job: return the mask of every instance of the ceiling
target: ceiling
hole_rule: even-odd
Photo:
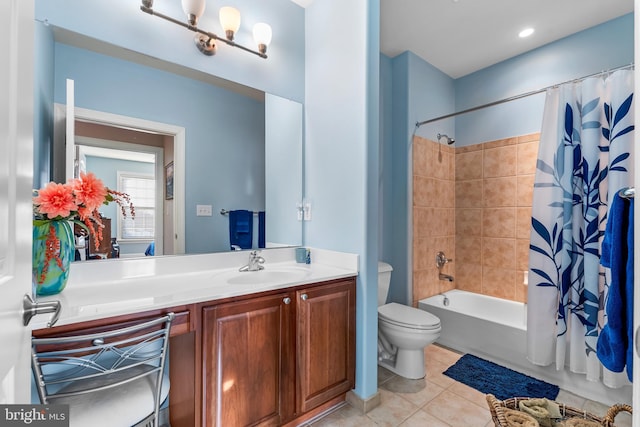
[[[392,57],[409,50],[453,78],[458,78],[551,42],[633,11],[634,0],[381,0],[381,32],[380,49],[385,55]],[[534,35],[521,40],[517,34],[526,27],[535,27]]]

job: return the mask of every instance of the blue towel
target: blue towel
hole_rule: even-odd
[[[155,243],[153,242],[151,242],[148,246],[145,251],[145,256],[154,256],[155,250]]]
[[[243,249],[251,249],[253,244],[253,212],[246,210],[234,210],[229,212],[229,223],[230,245],[236,245]]]
[[[258,247],[261,248],[265,248],[265,239],[266,241],[265,232],[265,212],[261,210],[258,214],[258,224],[259,228],[258,241]]]
[[[633,220],[634,210],[633,199],[627,199],[620,197],[616,192],[610,209],[602,246],[601,264],[611,269],[611,280],[605,308],[607,316],[607,323],[600,333],[597,343],[597,355],[602,364],[608,369],[614,372],[622,372],[626,364],[628,378],[632,382],[633,340],[633,244]]]

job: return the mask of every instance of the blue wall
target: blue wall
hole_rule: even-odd
[[[410,52],[406,52],[392,59],[392,73],[383,72],[382,92],[392,91],[392,105],[383,107],[384,113],[392,115],[392,135],[390,141],[388,130],[383,130],[383,146],[392,145],[392,178],[385,172],[383,188],[387,188],[391,179],[393,208],[383,207],[383,236],[393,238],[393,243],[382,245],[382,257],[393,265],[391,300],[406,303],[410,302],[411,220],[410,200],[411,188],[409,154],[409,146],[416,121],[422,121],[580,77],[633,62],[633,14],[629,14],[547,45],[456,80],[450,78]],[[415,134],[435,141],[437,133],[444,133],[456,138],[456,147],[540,131],[544,93],[499,106],[422,126]],[[383,160],[383,165],[388,166],[388,160]],[[386,125],[387,118],[381,121]]]
[[[634,32],[633,14],[628,14],[575,34],[456,80],[455,82],[456,94],[455,106],[457,111],[532,91],[613,68],[633,64]],[[544,93],[512,102],[456,117],[456,147],[540,131],[545,96]]]
[[[379,116],[377,107],[379,100],[379,0],[323,0],[314,2],[306,10],[306,51],[314,54],[307,57],[306,67],[305,120],[305,195],[312,203],[312,220],[305,224],[305,244],[315,247],[359,254],[360,270],[357,286],[356,315],[356,382],[355,393],[364,399],[377,392],[377,241],[377,214],[378,138]],[[328,23],[341,31],[326,31]]]
[[[75,103],[77,107],[134,117],[184,127],[186,131],[186,172],[185,247],[187,254],[229,250],[227,217],[217,214],[210,217],[196,217],[196,204],[211,204],[216,212],[223,208],[228,210],[235,209],[264,210],[265,203],[264,164],[264,103],[212,85],[148,67],[59,43],[55,43],[55,102],[65,104],[65,85],[67,77],[75,81]]]
[[[411,52],[406,52],[392,59],[392,75],[391,82],[385,81],[382,87],[391,85],[392,94],[391,105],[392,123],[391,140],[388,140],[388,131],[383,132],[386,138],[382,143],[384,147],[392,147],[391,162],[385,161],[385,167],[391,167],[391,174],[387,172],[385,176],[387,180],[391,177],[391,207],[386,207],[385,216],[382,220],[386,236],[390,229],[389,239],[382,249],[382,258],[394,267],[389,300],[404,303],[410,302],[407,283],[410,283],[411,239],[410,233],[412,221],[410,202],[411,182],[410,175],[412,171],[410,160],[412,138],[416,122],[426,115],[442,115],[454,108],[454,81],[449,77]],[[452,134],[453,127],[451,122],[437,128],[438,132]],[[429,137],[435,140],[435,134]],[[437,132],[433,128],[431,133]]]

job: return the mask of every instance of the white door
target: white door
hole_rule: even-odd
[[[0,4],[0,55],[4,58],[0,63],[0,344],[0,403],[28,403],[30,398],[29,342],[30,330],[22,325],[22,299],[25,294],[31,294],[31,252],[32,216],[31,193],[33,177],[33,85],[34,5],[33,0],[2,0]]]

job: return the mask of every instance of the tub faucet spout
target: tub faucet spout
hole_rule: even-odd
[[[440,293],[439,295],[443,297],[443,305],[445,306],[449,306],[450,302],[448,296],[444,293]]]
[[[454,280],[453,276],[441,273],[439,273],[439,280],[445,280],[451,282],[455,281]]]

